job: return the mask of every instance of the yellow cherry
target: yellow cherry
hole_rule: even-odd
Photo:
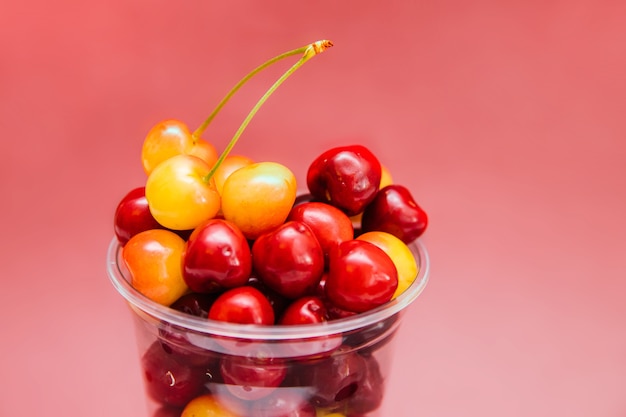
[[[146,183],[145,192],[151,214],[164,227],[175,230],[190,230],[207,220],[213,218],[220,210],[220,198],[213,181],[207,181],[206,176],[210,169],[209,165],[199,158],[189,155],[176,155],[159,164],[149,176]]]

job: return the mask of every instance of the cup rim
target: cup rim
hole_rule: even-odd
[[[218,336],[256,340],[288,340],[321,337],[344,333],[374,325],[406,309],[422,293],[429,279],[430,262],[427,250],[419,238],[408,245],[415,257],[418,265],[418,273],[416,278],[410,286],[396,298],[381,306],[368,311],[348,317],[317,324],[289,325],[290,326],[270,325],[237,324],[196,317],[170,308],[154,302],[133,288],[125,276],[121,254],[122,247],[114,236],[108,247],[107,254],[107,269],[108,275],[114,287],[131,306],[156,319],[177,327],[200,333]]]

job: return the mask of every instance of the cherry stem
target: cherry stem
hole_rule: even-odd
[[[302,57],[277,80],[273,84],[258,101],[244,120],[212,168],[203,180],[208,183],[213,176],[220,165],[230,152],[249,123],[263,104],[272,94],[286,79],[311,58],[333,46],[333,42],[326,40],[320,40],[303,47],[287,52],[269,60],[254,70],[240,81],[221,102],[216,109],[203,124],[194,132],[194,136],[199,132],[201,133],[215,116],[219,110],[238,89],[255,74],[275,62],[286,57],[300,53],[303,53]]]
[[[303,47],[286,52],[275,57],[265,62],[250,72],[235,85],[221,101],[218,105],[203,123],[193,132],[192,137],[195,139],[200,138],[203,133],[219,112],[235,93],[248,81],[258,73],[276,62],[288,57],[291,56],[303,53],[308,47],[308,45]]]

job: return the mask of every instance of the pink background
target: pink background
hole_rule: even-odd
[[[3,234],[0,299],[2,339],[0,346],[0,415],[138,416],[145,415],[137,357],[127,311],[105,276],[104,254],[112,233],[112,215],[119,198],[144,181],[138,157],[144,134],[161,118],[178,117],[195,129],[239,77],[271,56],[321,38],[332,39],[337,46],[300,69],[264,106],[236,148],[257,160],[274,160],[290,165],[301,181],[312,158],[331,145],[358,141],[370,147],[390,169],[396,182],[409,186],[432,220],[424,239],[432,258],[431,283],[410,311],[400,338],[385,416],[406,417],[626,416],[626,76],[626,2],[616,0],[514,1],[206,1],[119,0],[102,2],[26,0],[18,2],[0,1],[0,117],[2,140],[0,228]],[[261,93],[288,64],[270,70],[236,96],[210,128],[206,137],[222,148]]]

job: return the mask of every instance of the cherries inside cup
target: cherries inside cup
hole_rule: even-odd
[[[272,58],[240,81],[199,128],[192,132],[181,120],[162,120],[148,132],[142,148],[141,161],[147,181],[131,189],[119,201],[113,219],[114,238],[108,251],[108,272],[113,285],[129,303],[136,330],[143,379],[152,416],[299,417],[349,417],[380,416],[393,353],[393,340],[406,308],[422,292],[428,276],[428,259],[424,248],[418,240],[428,226],[428,218],[407,187],[392,182],[388,171],[369,148],[356,142],[325,149],[312,158],[306,170],[306,189],[298,195],[297,176],[286,163],[228,155],[252,117],[279,85],[305,62],[332,46],[331,41],[319,41]],[[255,74],[276,61],[298,54],[302,58],[281,76],[255,106],[218,157],[218,147],[200,136],[230,97]]]

